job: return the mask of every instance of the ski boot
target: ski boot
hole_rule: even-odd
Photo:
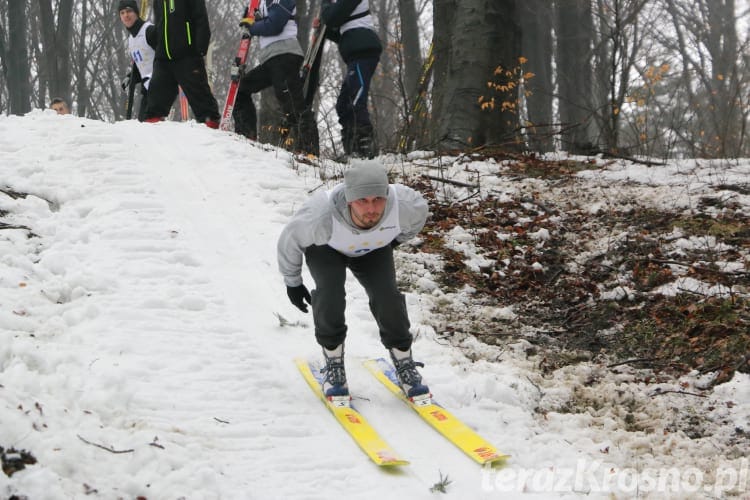
[[[428,386],[422,384],[422,378],[416,367],[423,367],[422,363],[416,362],[412,359],[411,350],[402,351],[396,348],[391,348],[389,351],[390,355],[396,369],[397,377],[401,387],[406,397],[414,403],[418,405],[430,404],[431,400],[431,395]]]
[[[344,345],[342,344],[331,350],[327,349],[323,346],[323,353],[325,360],[325,366],[321,371],[324,373],[325,377],[322,383],[322,390],[326,398],[336,406],[348,406],[351,399],[348,389],[344,363]]]
[[[376,155],[374,141],[372,136],[365,135],[357,138],[353,153],[362,158],[373,159]]]

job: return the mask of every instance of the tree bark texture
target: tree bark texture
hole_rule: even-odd
[[[480,99],[492,95],[488,85],[495,77],[495,69],[512,70],[518,67],[518,58],[521,54],[521,35],[515,0],[476,0],[470,1],[436,0],[434,4],[434,31],[436,54],[434,73],[433,141],[443,149],[463,149],[492,144],[517,145],[518,116],[515,112],[504,110],[499,106],[483,110],[480,106]],[[517,93],[498,97],[501,100],[517,101]]]
[[[593,107],[592,100],[592,16],[590,0],[558,0],[556,4],[557,16],[557,62],[562,149],[575,152],[588,148],[593,144],[588,130]]]
[[[535,151],[544,152],[553,150],[553,136],[555,132],[553,128],[553,96],[554,92],[552,63],[553,47],[552,33],[553,29],[553,4],[548,0],[525,0],[522,4],[521,10],[522,44],[522,54],[527,60],[523,70],[533,73],[533,77],[525,81],[524,86],[526,93],[526,110],[528,122],[527,134],[530,148]]]
[[[410,107],[413,105],[420,75],[420,69],[422,65],[419,35],[418,19],[415,2],[414,0],[400,0],[398,5],[400,22],[401,43],[403,58],[404,76],[403,80],[406,91],[407,99],[406,105]]]
[[[71,74],[70,67],[71,53],[73,0],[61,0],[57,5],[57,16],[55,17],[50,0],[39,0],[42,42],[43,43],[44,71],[50,94],[50,98],[61,97],[71,105]]]
[[[6,76],[9,95],[9,109],[12,114],[23,115],[31,110],[30,93],[30,67],[28,59],[28,20],[25,2],[17,1],[11,1],[8,5],[8,39],[7,52],[2,54],[7,61],[7,69]]]

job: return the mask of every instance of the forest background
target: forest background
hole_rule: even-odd
[[[605,153],[627,157],[686,158],[733,158],[750,156],[748,133],[750,62],[748,21],[750,10],[747,0],[384,0],[369,2],[385,50],[371,89],[371,107],[380,151],[427,149],[441,151],[492,149],[539,152]],[[126,95],[119,86],[129,66],[125,31],[119,19],[115,1],[69,0],[12,0],[0,3],[0,111],[5,114],[24,114],[35,108],[47,108],[52,97],[64,97],[78,116],[111,121],[124,120]],[[207,2],[212,32],[212,50],[207,62],[216,98],[222,106],[241,30],[237,25],[245,3],[240,0],[212,0]],[[340,150],[334,104],[344,67],[334,45],[327,44],[316,111],[321,132],[323,154],[334,155]],[[274,98],[265,92],[259,98],[264,142],[276,142],[280,116]],[[312,20],[319,13],[320,0],[298,0],[299,38],[304,50],[309,42]]]

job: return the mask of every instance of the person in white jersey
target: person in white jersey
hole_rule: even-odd
[[[258,10],[254,12],[245,12],[239,24],[247,29],[250,35],[259,37],[259,65],[247,72],[241,77],[234,109],[235,132],[254,140],[257,139],[257,114],[251,95],[271,86],[284,114],[285,124],[292,134],[293,142],[290,149],[318,155],[318,132],[312,111],[306,107],[303,95],[303,83],[299,76],[299,72],[304,56],[297,37],[296,8],[296,0],[261,0]]]
[[[145,117],[148,95],[148,89],[153,69],[156,40],[155,26],[150,22],[142,20],[139,16],[139,8],[136,0],[120,0],[118,4],[119,18],[129,33],[128,40],[128,52],[133,63],[128,75],[122,83],[123,90],[127,90],[130,85],[141,83],[141,100],[137,117],[139,121],[143,121]]]
[[[305,313],[311,303],[316,339],[323,351],[325,361],[323,391],[328,398],[349,396],[344,364],[344,344],[347,333],[345,318],[345,284],[347,267],[364,288],[368,296],[370,309],[379,328],[380,338],[394,362],[402,389],[408,398],[429,395],[429,389],[423,383],[411,353],[412,339],[404,296],[397,288],[393,252],[395,246],[416,236],[424,226],[428,213],[428,204],[419,192],[400,184],[390,184],[385,169],[375,160],[354,160],[344,175],[344,182],[327,191],[314,195],[297,211],[282,231],[277,245],[278,263],[291,303]],[[303,283],[302,272],[303,255],[315,284],[312,295]]]

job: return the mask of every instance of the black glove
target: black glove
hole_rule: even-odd
[[[292,304],[303,312],[309,312],[306,303],[311,304],[311,296],[307,288],[303,284],[296,287],[291,287],[287,286],[287,294]]]
[[[122,79],[121,83],[121,87],[123,91],[128,91],[129,85],[130,85],[131,75],[131,71],[128,71],[123,79]]]

